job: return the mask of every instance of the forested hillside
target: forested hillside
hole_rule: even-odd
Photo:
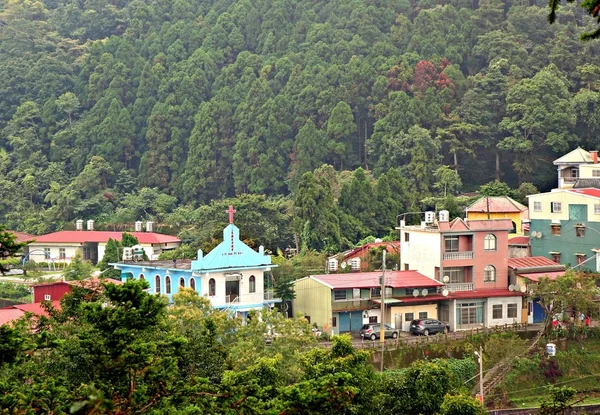
[[[273,248],[292,245],[295,232],[306,247],[334,250],[370,235],[384,236],[392,229],[397,214],[410,209],[422,210],[422,199],[472,189],[497,178],[515,187],[528,181],[545,191],[556,181],[552,160],[573,147],[598,148],[600,121],[600,47],[598,41],[580,42],[579,34],[595,29],[595,21],[573,3],[560,9],[556,24],[548,25],[546,3],[487,0],[418,1],[398,0],[172,0],[0,0],[0,220],[13,229],[41,233],[60,228],[80,217],[106,225],[149,219],[187,232],[188,242],[207,242],[219,232],[200,230],[202,223],[225,220],[220,207],[234,200],[254,211],[241,220],[259,226],[250,216],[263,212],[261,229],[245,236],[258,239],[269,236]]]

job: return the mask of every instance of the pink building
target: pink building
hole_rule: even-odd
[[[440,220],[436,220],[429,211],[428,220],[419,226],[405,226],[401,223],[401,262],[404,270],[416,270],[445,284],[441,292],[444,299],[438,302],[438,318],[450,324],[453,329],[465,329],[477,327],[486,327],[521,322],[522,293],[509,290],[508,265],[508,235],[513,227],[511,219],[502,219],[469,221],[458,218],[448,222],[446,212],[440,212]]]

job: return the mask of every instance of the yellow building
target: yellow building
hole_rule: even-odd
[[[476,201],[466,209],[466,216],[468,220],[506,219],[510,219],[513,224],[513,231],[510,232],[509,237],[523,234],[523,223],[529,221],[529,208],[507,196],[485,196]]]

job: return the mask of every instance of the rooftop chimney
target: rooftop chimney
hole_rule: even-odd
[[[87,223],[87,230],[89,231],[93,231],[94,229],[94,220],[88,220]]]
[[[76,221],[76,230],[78,231],[82,231],[83,229],[83,223],[84,221],[80,219]]]
[[[598,151],[596,150],[592,150],[594,151],[590,151],[590,154],[593,164],[598,164]]]
[[[153,232],[153,222],[151,221],[147,221],[146,224],[146,232]]]

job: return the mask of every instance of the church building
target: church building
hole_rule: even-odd
[[[200,249],[195,260],[168,260],[137,262],[125,262],[110,264],[120,271],[122,279],[133,278],[137,280],[144,279],[149,283],[151,293],[166,295],[170,299],[182,288],[191,288],[210,300],[214,308],[231,310],[241,317],[245,317],[250,310],[271,307],[282,300],[274,298],[272,291],[265,291],[265,274],[269,273],[272,267],[270,255],[265,255],[263,245],[257,252],[240,240],[239,229],[233,224],[233,216],[236,211],[230,206],[228,211],[229,217],[229,225],[223,229],[223,241],[206,255]]]

